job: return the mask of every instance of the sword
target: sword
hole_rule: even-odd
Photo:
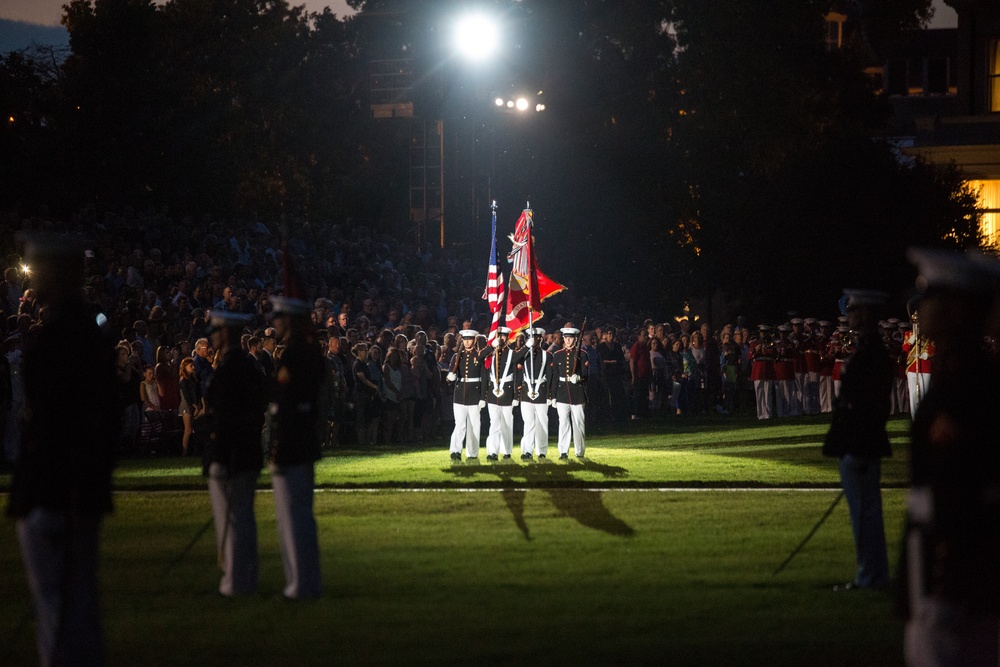
[[[819,520],[805,537],[776,569],[772,574],[773,577],[782,572],[791,561],[804,547],[831,514],[837,505],[844,496],[844,492],[842,489],[833,502]]]

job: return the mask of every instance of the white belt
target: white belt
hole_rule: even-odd
[[[501,385],[511,381],[513,378],[513,374],[502,377],[499,381],[491,377],[491,382],[495,387],[498,382]]]
[[[472,383],[476,383],[480,382],[481,378],[459,378],[458,380],[459,382]]]

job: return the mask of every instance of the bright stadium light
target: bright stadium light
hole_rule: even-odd
[[[545,110],[545,105],[540,103],[538,105],[537,103],[535,108],[536,112],[540,112]]]
[[[458,20],[455,25],[455,45],[458,51],[466,58],[472,61],[482,61],[487,59],[496,51],[499,44],[499,29],[496,23],[488,17],[482,14],[470,14]]]
[[[522,97],[517,99],[516,106],[519,111],[526,111],[529,105],[528,100]]]
[[[495,106],[499,107],[503,107],[504,105],[504,99],[500,97],[497,97],[494,101]]]

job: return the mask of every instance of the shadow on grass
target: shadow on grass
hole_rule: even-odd
[[[635,532],[628,524],[611,514],[603,502],[603,491],[564,487],[578,486],[585,481],[574,477],[574,473],[585,471],[599,473],[607,479],[620,479],[630,475],[625,468],[598,463],[587,459],[578,459],[564,464],[548,461],[523,466],[512,462],[500,462],[484,465],[474,458],[473,461],[443,469],[447,473],[452,474],[461,479],[468,479],[478,475],[495,475],[501,483],[501,495],[511,513],[516,525],[527,540],[531,540],[530,530],[524,516],[524,502],[528,491],[519,486],[543,487],[550,497],[554,507],[564,515],[574,519],[583,526],[621,537],[632,537]]]

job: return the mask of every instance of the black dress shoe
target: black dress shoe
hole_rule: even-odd
[[[451,453],[450,458],[454,461],[460,461],[461,459],[461,454],[459,453]]]
[[[511,455],[507,454],[509,455],[503,455],[503,457],[501,457],[505,460],[508,460],[512,458]]]
[[[568,454],[564,453],[562,454],[560,454],[559,459],[562,460],[567,460],[568,458]]]
[[[491,461],[497,461],[499,457],[495,454],[491,454],[487,455],[486,460]]]
[[[529,461],[533,458],[531,454],[526,453],[521,455],[521,460],[524,461]]]
[[[546,455],[544,454],[539,454],[538,457],[539,460],[546,459]]]

